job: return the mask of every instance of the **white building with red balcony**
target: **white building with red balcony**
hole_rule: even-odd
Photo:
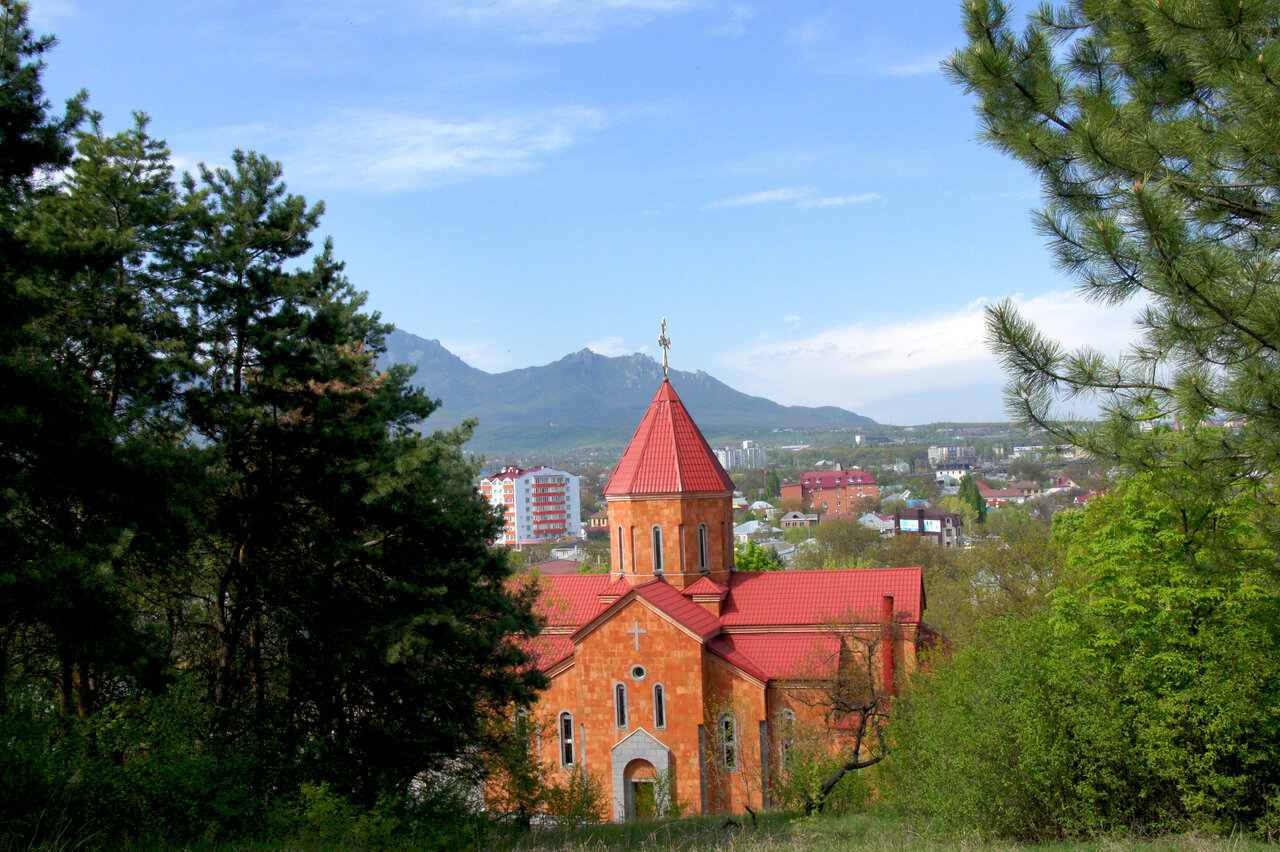
[[[543,466],[525,470],[512,465],[480,479],[481,494],[493,505],[504,507],[504,528],[494,543],[515,546],[558,540],[567,536],[581,538],[581,519],[578,477],[567,472]]]

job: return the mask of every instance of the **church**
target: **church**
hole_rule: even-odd
[[[919,648],[930,634],[921,621],[925,598],[920,568],[755,572],[734,571],[732,482],[668,380],[665,376],[605,489],[611,542],[611,573],[541,577],[539,607],[546,628],[530,642],[537,664],[551,682],[530,712],[538,733],[533,744],[544,772],[588,772],[611,801],[614,820],[660,815],[675,806],[682,813],[742,812],[767,806],[798,726],[822,726],[834,747],[845,747],[850,721],[832,700],[832,684],[851,669],[863,671],[877,702],[887,702],[897,679],[915,668]]]

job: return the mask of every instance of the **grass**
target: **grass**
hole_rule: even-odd
[[[597,850],[636,850],[640,852],[674,852],[678,850],[704,850],[708,852],[823,852],[839,850],[899,850],[903,852],[965,852],[976,849],[1007,850],[1019,852],[1081,850],[1085,852],[1260,852],[1275,848],[1243,836],[1221,838],[1192,834],[1149,839],[1117,838],[1035,845],[939,839],[923,836],[900,818],[865,814],[853,814],[807,818],[772,813],[761,815],[755,826],[747,816],[728,824],[724,817],[698,817],[662,822],[595,826],[574,830],[540,830],[523,836],[509,846],[503,847],[504,852],[593,852]]]
[[[607,852],[612,849],[639,852],[839,852],[856,849],[860,852],[972,852],[979,849],[1000,852],[1257,852],[1276,848],[1244,836],[1215,837],[1191,833],[1150,839],[1114,837],[1083,841],[1028,845],[1003,842],[990,843],[974,840],[949,840],[926,836],[898,817],[871,814],[807,817],[767,812],[753,824],[751,817],[700,816],[668,821],[597,825],[570,829],[539,829],[511,838],[495,836],[483,847],[494,852]],[[131,852],[322,852],[353,850],[404,852],[444,848],[424,841],[368,845],[311,841],[200,842],[186,846],[144,842],[123,847]],[[6,848],[65,852],[100,849],[90,838],[86,841]]]

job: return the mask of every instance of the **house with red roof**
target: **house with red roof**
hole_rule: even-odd
[[[1026,498],[1022,491],[1012,487],[997,489],[990,486],[980,480],[975,480],[980,495],[989,508],[999,508],[1014,504],[1021,504],[1025,502]]]
[[[808,471],[802,474],[799,482],[784,482],[781,487],[781,501],[800,501],[812,511],[822,515],[861,515],[865,510],[866,502],[879,500],[878,484],[870,473],[856,468],[846,470],[838,463],[832,471]]]
[[[664,379],[605,489],[611,544],[611,574],[543,576],[537,580],[544,631],[529,641],[536,663],[551,682],[530,712],[537,733],[532,744],[546,773],[589,772],[611,799],[614,820],[659,815],[675,804],[688,813],[737,812],[769,806],[798,726],[821,727],[832,747],[850,749],[851,714],[821,700],[851,665],[871,673],[878,702],[887,701],[899,677],[916,667],[917,650],[929,635],[921,620],[926,604],[920,568],[752,572],[734,570],[732,483],[670,383]]]

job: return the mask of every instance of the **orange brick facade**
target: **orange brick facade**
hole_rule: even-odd
[[[785,502],[800,502],[812,511],[822,514],[843,515],[858,514],[869,509],[879,498],[878,485],[871,475],[857,469],[845,471],[808,471],[803,474],[801,482],[782,484],[780,499]]]
[[[659,574],[681,589],[693,584],[701,575],[708,574],[722,582],[733,564],[731,493],[715,495],[677,495],[658,497],[621,497],[608,500],[609,526],[611,534],[611,566],[634,583],[654,579],[654,540],[660,538],[662,546]],[[654,527],[661,531],[660,536],[654,536]]]

